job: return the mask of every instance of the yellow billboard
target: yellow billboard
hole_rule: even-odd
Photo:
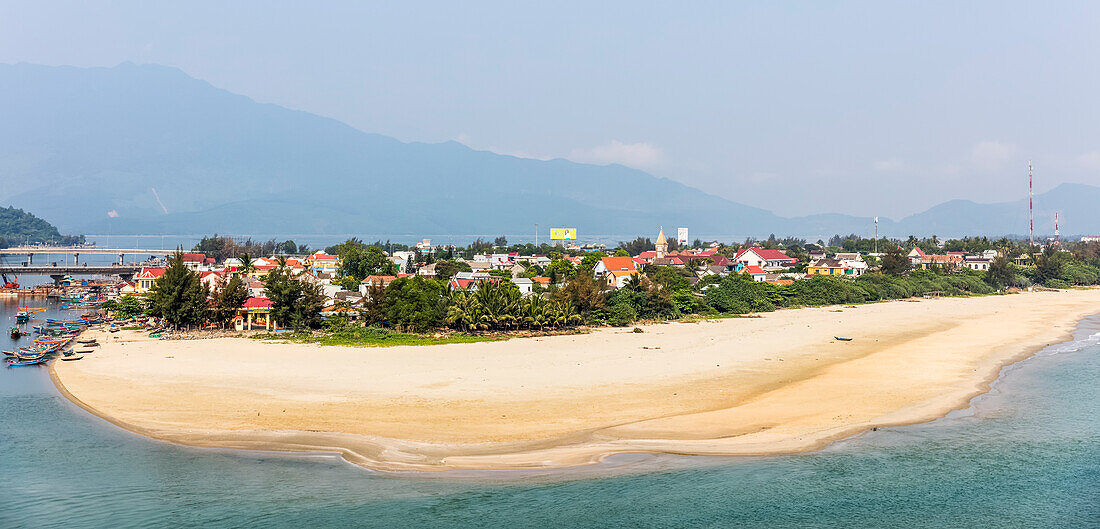
[[[577,232],[576,228],[553,228],[550,230],[551,236],[551,240],[576,240],[577,236]]]

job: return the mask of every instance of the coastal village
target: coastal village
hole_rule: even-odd
[[[440,281],[449,292],[476,293],[479,289],[508,287],[524,298],[550,298],[552,293],[566,288],[580,274],[593,281],[606,296],[622,289],[637,289],[656,272],[674,276],[696,298],[705,299],[709,289],[718,287],[722,278],[732,277],[784,288],[812,278],[858,279],[871,272],[882,272],[882,261],[891,252],[904,254],[904,270],[927,270],[941,273],[987,273],[999,257],[1023,268],[1033,259],[1026,253],[1005,255],[1007,250],[944,251],[944,241],[923,241],[934,246],[930,252],[911,242],[907,246],[883,239],[873,244],[888,251],[845,251],[843,240],[839,246],[804,244],[791,251],[775,241],[747,241],[745,245],[727,246],[717,242],[688,244],[684,228],[678,241],[669,238],[661,227],[652,243],[642,237],[611,252],[603,245],[579,245],[573,240],[556,240],[554,245],[511,249],[504,244],[472,250],[451,245],[435,245],[427,238],[405,248],[387,251],[378,244],[369,249],[386,260],[360,275],[349,269],[343,257],[333,248],[302,254],[241,255],[219,259],[194,250],[177,255],[185,267],[197,275],[211,296],[229,277],[240,277],[248,294],[231,319],[231,328],[238,331],[271,331],[288,328],[273,317],[273,301],[267,297],[265,282],[270,271],[281,270],[302,283],[312,285],[324,296],[319,318],[358,319],[367,305],[399,279],[415,277]],[[147,296],[167,270],[165,266],[149,266],[107,291],[110,298]],[[690,312],[691,303],[679,303],[683,312]],[[629,247],[642,249],[630,253]]]

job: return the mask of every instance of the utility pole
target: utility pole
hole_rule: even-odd
[[[876,215],[874,218],[875,233],[874,240],[874,253],[878,254],[877,247],[877,241],[879,237],[878,232],[878,218]]]
[[[538,248],[538,233],[539,229],[538,227],[538,223],[535,223],[535,247]]]
[[[1055,234],[1054,242],[1057,246],[1059,243],[1059,213],[1055,212],[1054,220]]]
[[[1034,247],[1033,219],[1033,189],[1032,166],[1030,159],[1028,165],[1029,189],[1029,247]]]

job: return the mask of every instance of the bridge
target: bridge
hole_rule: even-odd
[[[118,264],[124,264],[126,255],[149,256],[171,256],[175,251],[164,250],[103,248],[91,246],[87,247],[28,246],[0,249],[0,257],[14,255],[27,257],[26,264],[33,266],[34,255],[54,254],[73,255],[75,264],[79,264],[79,255],[118,255]]]
[[[87,265],[34,265],[26,264],[21,266],[0,265],[0,273],[8,275],[46,275],[51,277],[56,281],[67,275],[83,275],[116,276],[128,280],[138,273],[145,265],[137,264],[126,265],[114,264],[105,266]]]

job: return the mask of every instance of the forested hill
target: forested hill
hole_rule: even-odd
[[[4,208],[0,208],[0,248],[23,244],[52,243],[64,244],[83,243],[84,236],[62,236],[57,228],[49,222],[23,210],[11,206]]]

